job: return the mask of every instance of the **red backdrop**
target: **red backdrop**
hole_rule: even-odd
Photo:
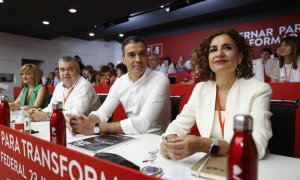
[[[156,44],[162,44],[162,56],[170,56],[173,62],[176,63],[179,56],[182,55],[187,59],[189,59],[191,51],[195,48],[198,48],[201,41],[205,36],[205,35],[218,29],[225,28],[233,28],[239,31],[249,42],[255,49],[256,57],[260,57],[260,50],[264,47],[271,47],[274,51],[277,46],[282,38],[288,35],[300,36],[300,13],[295,14],[287,16],[265,19],[258,21],[249,22],[241,24],[237,24],[219,27],[182,34],[167,36],[165,37],[147,40],[147,44],[150,46]]]

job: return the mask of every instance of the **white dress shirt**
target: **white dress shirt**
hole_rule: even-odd
[[[63,82],[61,82],[56,86],[54,90],[53,95],[49,104],[46,108],[43,109],[44,112],[52,112],[52,103],[55,101],[60,101],[63,103],[64,113],[68,113],[76,115],[78,115],[82,114],[87,115],[92,111],[98,109],[100,105],[100,100],[95,92],[93,87],[91,83],[81,76],[80,75],[76,82],[73,86],[73,88],[67,98],[65,97],[64,96],[64,92],[66,88],[63,84]]]
[[[168,74],[176,73],[176,71],[175,67],[173,63],[172,63],[167,67],[166,68],[165,64],[162,64],[160,69],[160,73],[161,72],[167,75]]]
[[[264,156],[268,143],[268,141],[272,135],[270,117],[272,114],[270,111],[270,102],[272,91],[271,87],[267,83],[261,82],[253,78],[247,80],[242,78],[236,80],[230,89],[227,97],[225,114],[222,114],[225,120],[224,129],[224,140],[230,143],[234,133],[233,127],[234,117],[237,114],[242,114],[251,115],[253,119],[253,130],[252,135],[255,142],[260,160]],[[217,136],[217,133],[213,130],[215,122],[215,116],[216,88],[216,81],[208,81],[206,82],[201,82],[196,85],[187,103],[181,112],[176,118],[168,127],[166,133],[162,136],[166,136],[170,134],[176,134],[181,136],[189,133],[191,129],[196,123],[199,131],[202,137],[211,138]]]
[[[113,113],[119,103],[121,103],[128,118],[120,121],[121,127],[125,134],[140,134],[144,133],[161,134],[165,131],[171,119],[170,91],[169,79],[161,73],[156,71],[153,71],[148,68],[147,69],[140,79],[134,82],[129,78],[128,73],[117,79],[112,86],[106,99],[99,109],[90,113],[99,117],[102,122],[106,122]]]

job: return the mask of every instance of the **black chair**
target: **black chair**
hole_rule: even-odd
[[[100,100],[101,104],[103,104],[108,94],[103,93],[99,93],[101,94],[98,94],[98,96]],[[112,115],[107,122],[112,122],[113,120],[113,115]]]
[[[271,111],[273,114],[271,117],[272,128],[273,134],[272,138],[269,141],[268,148],[270,152],[270,153],[275,154],[287,156],[294,157],[295,141],[295,129],[296,113],[299,101],[299,99],[295,100],[271,100]]]
[[[176,84],[176,81],[177,77],[175,76],[168,76],[170,83],[171,84]]]
[[[170,96],[171,100],[171,121],[173,121],[179,113],[179,107],[181,100],[182,97],[177,95],[175,96]]]

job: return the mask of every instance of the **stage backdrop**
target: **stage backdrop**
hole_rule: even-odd
[[[154,52],[158,52],[161,57],[166,56],[171,56],[173,63],[177,62],[179,56],[182,55],[187,59],[189,59],[191,51],[195,48],[198,48],[201,41],[205,36],[205,35],[218,29],[229,28],[233,28],[237,30],[248,40],[250,45],[254,47],[255,51],[255,55],[257,58],[260,57],[260,50],[264,47],[270,47],[274,51],[279,44],[281,39],[286,36],[300,36],[300,13],[297,14],[286,16],[267,19],[240,24],[218,27],[211,29],[202,30],[194,32],[187,33],[169,36],[162,38],[153,39],[147,40],[148,46],[148,51]]]

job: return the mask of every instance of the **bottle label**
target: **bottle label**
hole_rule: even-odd
[[[24,123],[24,132],[28,134],[31,134],[31,119],[27,116],[25,116]]]
[[[242,173],[242,169],[236,164],[234,164],[233,167],[233,179],[236,180],[240,180],[243,179],[239,177]]]
[[[51,142],[56,143],[57,143],[57,139],[56,128],[55,127],[51,127]]]
[[[20,132],[24,132],[24,123],[19,123],[21,124],[17,123],[15,125],[15,130],[19,131]]]

